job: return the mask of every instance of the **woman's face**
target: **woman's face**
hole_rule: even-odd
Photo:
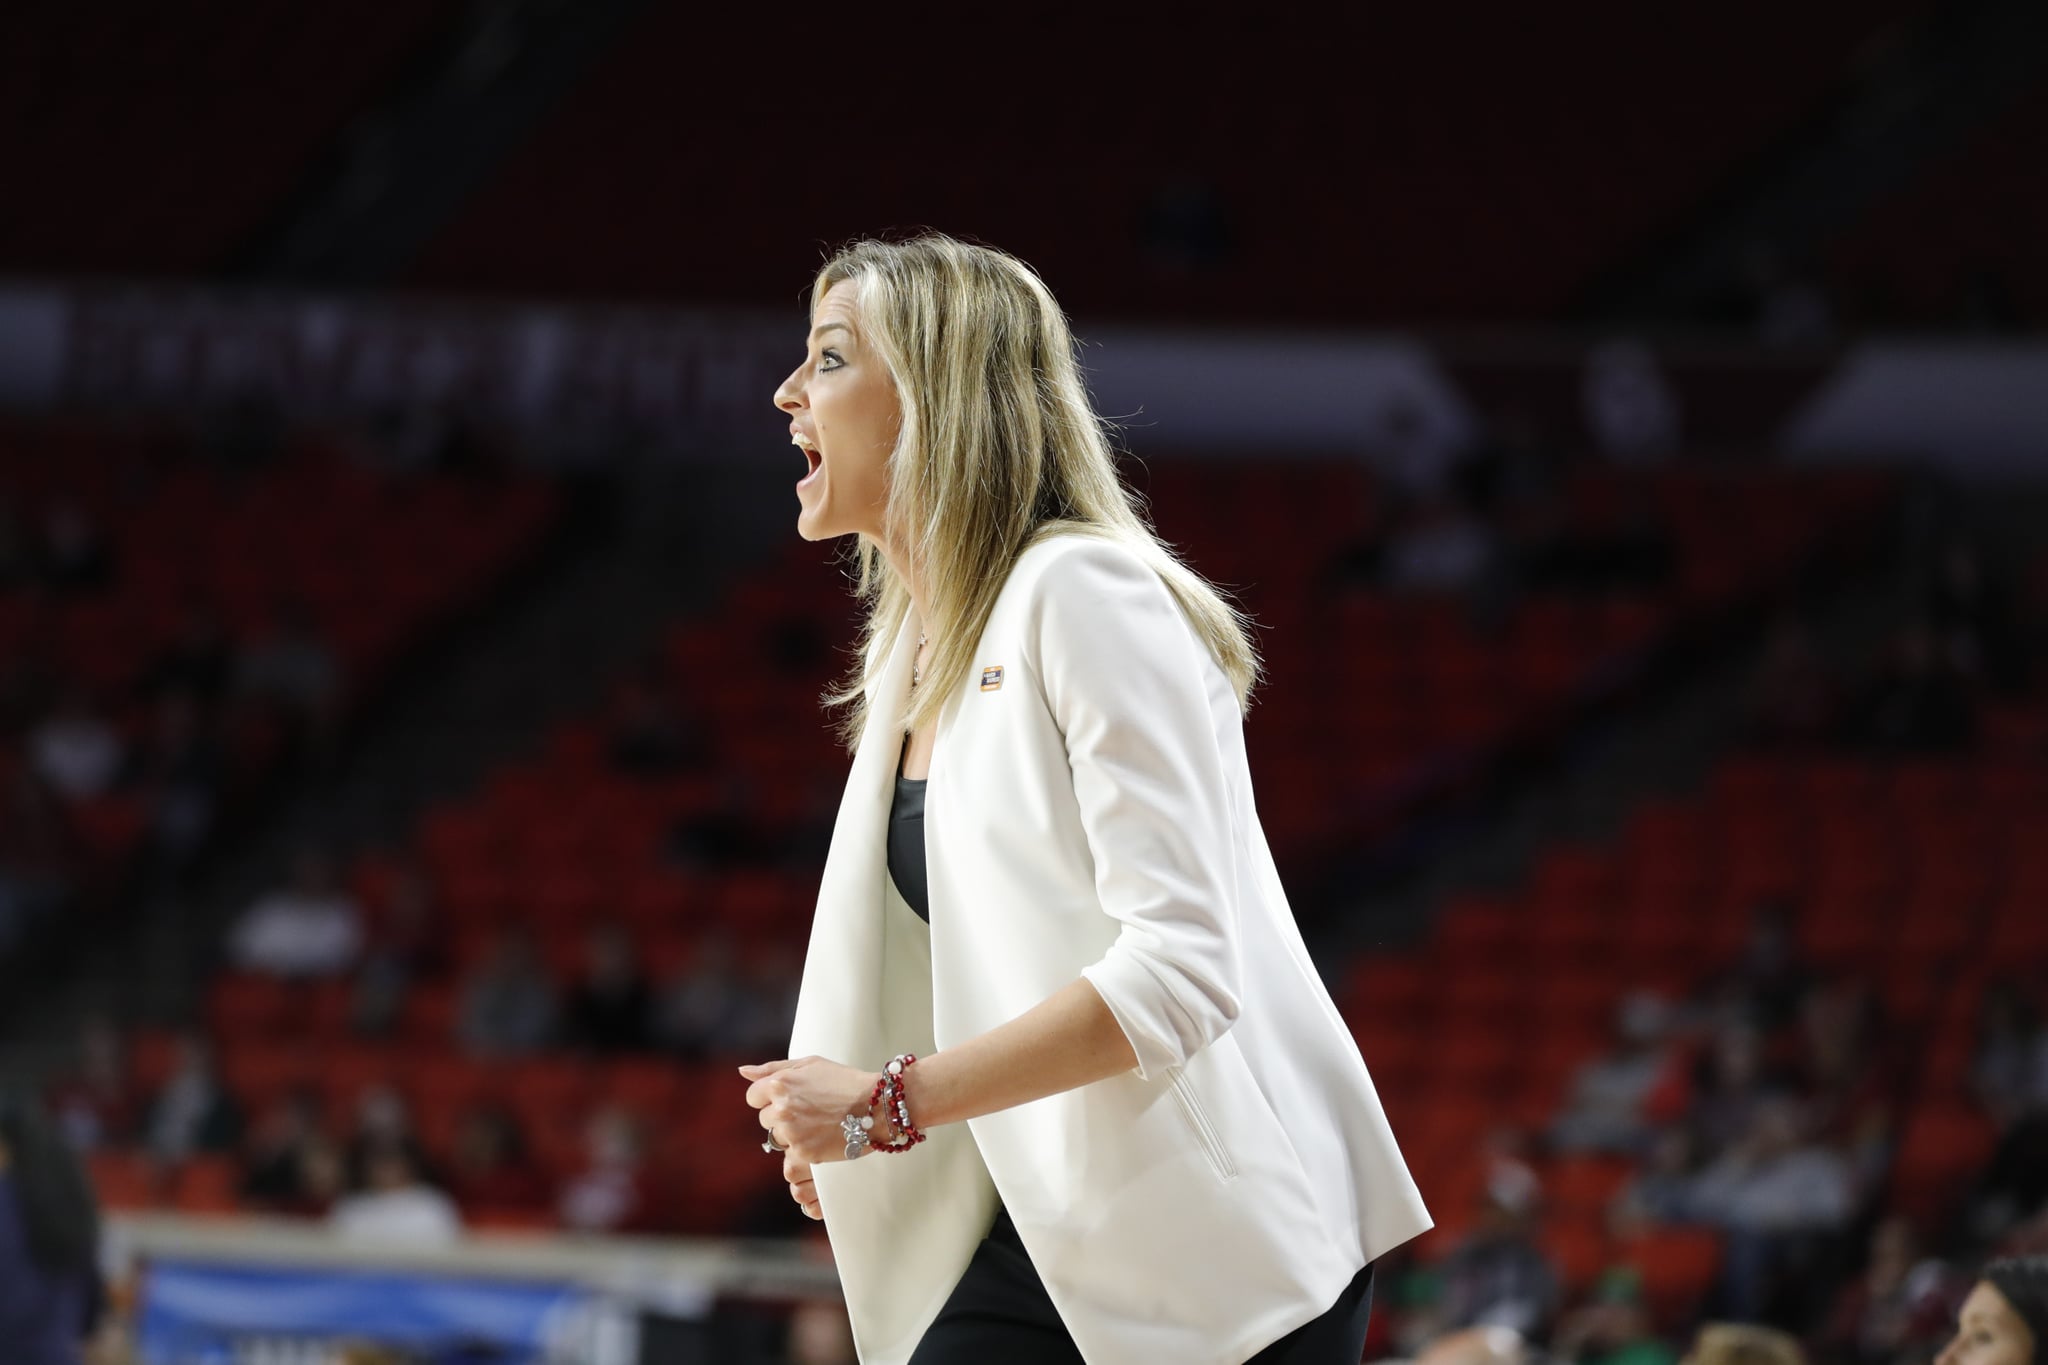
[[[855,283],[849,280],[834,284],[821,299],[812,322],[805,359],[775,391],[774,403],[791,417],[792,441],[813,447],[805,452],[808,473],[795,485],[800,506],[797,531],[807,540],[816,540],[863,532],[880,541],[886,504],[888,458],[900,430],[900,408],[893,384],[880,358],[867,347],[855,300]]]
[[[1957,1334],[1938,1356],[1935,1365],[2030,1365],[2037,1346],[2028,1327],[1993,1284],[1980,1280],[1961,1308]]]

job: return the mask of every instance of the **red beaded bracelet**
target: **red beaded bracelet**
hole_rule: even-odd
[[[914,1054],[905,1053],[895,1058],[884,1068],[871,1095],[870,1110],[888,1096],[887,1113],[898,1133],[896,1142],[870,1141],[875,1150],[886,1152],[903,1152],[926,1140],[926,1134],[912,1123],[904,1091],[903,1074],[917,1059]]]

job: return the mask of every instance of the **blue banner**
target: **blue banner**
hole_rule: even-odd
[[[141,1365],[326,1365],[338,1344],[354,1342],[401,1348],[414,1358],[437,1365],[531,1365],[592,1358],[594,1341],[611,1335],[601,1301],[586,1288],[560,1283],[448,1278],[424,1274],[301,1269],[283,1270],[152,1259],[144,1278],[137,1344]]]

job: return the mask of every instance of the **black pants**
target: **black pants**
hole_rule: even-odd
[[[991,1231],[978,1246],[965,1273],[915,1350],[909,1365],[1081,1365],[1082,1360],[1028,1257],[1006,1210],[999,1209]],[[1325,1312],[1260,1350],[1245,1365],[1357,1365],[1362,1357],[1371,1308],[1373,1265],[1367,1264]]]

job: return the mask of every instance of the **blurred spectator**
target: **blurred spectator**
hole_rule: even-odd
[[[565,1017],[567,1040],[592,1051],[613,1052],[640,1050],[648,1045],[649,988],[634,955],[633,941],[615,924],[593,926],[587,937],[585,971],[569,995]]]
[[[2013,587],[2008,577],[1992,567],[1984,554],[1966,540],[1956,539],[1942,550],[1925,591],[1927,621],[1940,653],[1955,661],[1960,671],[2012,691],[2024,685],[2026,670],[2025,649]]]
[[[464,1209],[533,1212],[546,1208],[550,1198],[544,1174],[529,1160],[521,1133],[514,1116],[499,1106],[472,1108],[462,1116],[454,1144],[449,1183],[451,1192]]]
[[[1675,1365],[1677,1353],[1656,1335],[1643,1297],[1640,1273],[1619,1267],[1604,1272],[1593,1289],[1591,1301],[1563,1320],[1552,1342],[1550,1357],[1558,1365]]]
[[[1817,985],[1801,1002],[1796,1083],[1811,1116],[1814,1135],[1850,1158],[1860,1199],[1882,1180],[1890,1161],[1897,1097],[1894,1077],[1900,1070],[1882,1055],[1883,1016],[1876,995],[1864,981],[1846,980]]]
[[[1905,754],[1949,751],[1968,746],[1975,738],[1978,708],[1969,682],[1932,626],[1924,620],[1916,620],[1899,629],[1864,704],[1862,730],[1866,743],[1883,752]]]
[[[1797,953],[1791,909],[1779,902],[1764,902],[1755,908],[1742,950],[1728,968],[1708,980],[1701,993],[1715,1004],[1724,1018],[1745,1019],[1768,1035],[1791,1023],[1810,985],[1812,974]]]
[[[827,1299],[806,1299],[798,1304],[790,1316],[786,1354],[789,1365],[856,1365],[858,1359],[847,1312],[843,1302]]]
[[[241,693],[276,706],[288,725],[294,750],[319,762],[332,758],[338,734],[343,696],[343,679],[340,661],[304,602],[286,601],[277,606],[269,632],[246,647],[239,659],[237,686]]]
[[[1684,1358],[1685,1365],[1806,1365],[1805,1354],[1796,1337],[1770,1327],[1735,1323],[1708,1323],[1700,1328],[1692,1348]]]
[[[48,1114],[68,1142],[77,1150],[88,1151],[124,1144],[135,1135],[141,1104],[129,1071],[122,1034],[108,1019],[97,1017],[88,1019],[80,1030],[75,1069],[52,1085],[46,1100]]]
[[[345,1155],[340,1145],[323,1133],[315,1133],[301,1146],[298,1164],[297,1194],[295,1203],[284,1208],[281,1212],[308,1218],[326,1218],[348,1189]]]
[[[1622,1003],[1617,1012],[1617,1044],[1613,1051],[1584,1065],[1575,1078],[1566,1106],[1553,1125],[1550,1139],[1557,1151],[1639,1152],[1649,1129],[1644,1110],[1649,1096],[1673,1062],[1667,1043],[1671,1009],[1665,1000],[1651,992],[1633,992]]]
[[[412,1154],[403,1145],[378,1148],[369,1156],[362,1189],[337,1201],[328,1217],[335,1234],[344,1241],[389,1247],[446,1246],[459,1240],[462,1232],[460,1214],[447,1195],[426,1182]]]
[[[1817,1338],[1828,1357],[1855,1365],[1891,1365],[1913,1348],[1940,1343],[1957,1297],[1951,1276],[1938,1260],[1921,1259],[1912,1225],[1903,1217],[1881,1219],[1871,1234],[1865,1266],[1837,1295]]]
[[[586,1165],[562,1184],[557,1200],[557,1215],[564,1228],[585,1233],[646,1233],[661,1230],[662,1216],[658,1195],[644,1164],[639,1129],[627,1112],[609,1105],[591,1116],[586,1131]]]
[[[106,794],[120,780],[126,759],[126,744],[120,732],[96,707],[89,693],[80,686],[66,688],[55,710],[27,736],[27,751],[36,774],[66,801],[80,801]]]
[[[1455,499],[1444,497],[1425,502],[1394,530],[1384,549],[1384,570],[1388,586],[1393,590],[1429,594],[1461,594],[1474,592],[1485,586],[1500,567],[1500,551],[1494,529]]]
[[[1608,1214],[1618,1237],[1625,1239],[1643,1232],[1650,1225],[1688,1223],[1694,1216],[1693,1190],[1697,1164],[1695,1139],[1689,1127],[1676,1123],[1652,1135],[1643,1162],[1617,1196]]]
[[[1694,1178],[1691,1195],[1693,1216],[1728,1233],[1721,1307],[1741,1320],[1758,1320],[1773,1309],[1775,1297],[1785,1285],[1803,1285],[1831,1235],[1844,1231],[1857,1210],[1853,1173],[1843,1154],[1807,1138],[1796,1103],[1777,1098],[1757,1109],[1747,1132]]]
[[[530,934],[520,926],[507,926],[494,944],[487,960],[475,968],[463,986],[458,1027],[463,1044],[473,1050],[494,1055],[531,1051],[552,1042],[556,1025],[556,1003],[553,985],[538,958]]]
[[[1529,1166],[1498,1148],[1489,1157],[1487,1175],[1474,1228],[1439,1267],[1443,1286],[1441,1326],[1453,1329],[1480,1326],[1508,1327],[1526,1337],[1545,1333],[1559,1306],[1560,1286],[1557,1272],[1533,1236],[1540,1198],[1540,1185]]]
[[[701,1060],[709,1056],[745,1051],[755,1039],[758,1005],[742,974],[731,936],[722,930],[713,930],[700,939],[693,962],[666,986],[657,1005],[654,1019],[658,1042],[687,1060]]]
[[[33,925],[44,920],[72,900],[76,891],[77,852],[74,834],[55,795],[31,772],[20,768],[6,776],[0,811],[0,951],[5,949]]]
[[[1754,1131],[1756,1115],[1781,1095],[1783,1090],[1766,1076],[1764,1068],[1764,1041],[1760,1030],[1743,1021],[1724,1023],[1711,1038],[1709,1048],[1698,1068],[1694,1095],[1687,1118],[1707,1152],[1724,1151]]]
[[[255,1206],[285,1212],[303,1212],[307,1198],[305,1179],[308,1149],[322,1139],[318,1095],[302,1090],[277,1096],[258,1118],[242,1155],[241,1198]]]
[[[181,693],[194,698],[210,713],[227,699],[237,671],[236,644],[213,601],[195,593],[184,601],[175,635],[144,665],[137,688],[143,696],[153,698],[169,693]]]
[[[100,1252],[99,1213],[90,1181],[78,1158],[36,1106],[22,1096],[0,1090],[0,1340],[8,1365],[72,1365],[80,1360],[80,1346],[97,1331],[106,1303],[98,1263]]]
[[[234,1099],[217,1076],[211,1047],[196,1034],[185,1034],[177,1042],[173,1070],[150,1104],[142,1129],[149,1152],[160,1161],[173,1165],[199,1152],[218,1153],[232,1152],[240,1140],[243,1118]]]
[[[1587,352],[1581,392],[1585,425],[1599,451],[1616,464],[1655,464],[1675,454],[1681,442],[1681,401],[1650,347],[1636,338],[1618,337],[1598,343]]]
[[[159,695],[154,725],[136,756],[132,777],[150,804],[150,843],[164,870],[174,872],[184,870],[201,853],[212,830],[226,760],[216,735],[207,727],[204,711],[194,694],[172,691]]]
[[[1788,611],[1776,617],[1762,658],[1749,687],[1747,733],[1752,741],[1775,749],[1826,744],[1837,737],[1841,721],[1842,698],[1839,685],[1802,619]]]
[[[386,1036],[398,1021],[414,982],[440,976],[448,966],[442,920],[434,884],[422,863],[409,857],[395,865],[384,900],[370,932],[352,1003],[352,1024],[359,1033],[372,1037]]]
[[[629,677],[622,688],[611,719],[608,750],[611,763],[618,771],[637,777],[660,777],[701,765],[708,754],[702,733],[689,723],[668,696],[668,689],[657,669],[646,668]]]
[[[2001,1127],[2008,1127],[2034,1107],[2048,1108],[2048,1027],[2044,1027],[2030,997],[2017,981],[2008,978],[1992,982],[1984,991],[1979,1008],[1977,1039],[1971,1078],[1979,1102]]]
[[[37,547],[41,578],[48,587],[60,593],[102,592],[113,581],[113,554],[99,528],[85,508],[69,497],[57,496],[45,504]]]
[[[233,931],[229,950],[238,967],[279,977],[332,976],[352,968],[363,946],[362,908],[338,882],[331,858],[317,847],[306,846],[296,855],[290,883],[263,895],[249,909]]]
[[[387,1084],[376,1083],[365,1086],[357,1098],[354,1127],[348,1138],[345,1150],[346,1168],[351,1187],[360,1188],[369,1182],[371,1168],[379,1154],[392,1150],[404,1150],[415,1170],[426,1176],[432,1176],[431,1165],[414,1131],[406,1102],[396,1089]]]

